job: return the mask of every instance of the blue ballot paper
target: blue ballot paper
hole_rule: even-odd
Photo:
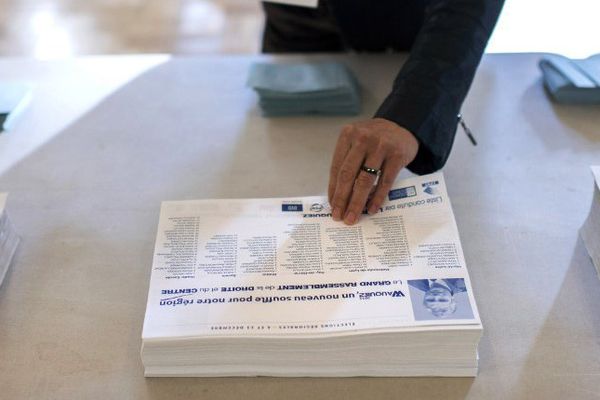
[[[0,132],[10,130],[14,125],[17,119],[29,103],[32,93],[32,88],[30,85],[22,83],[6,82],[0,82]]]
[[[588,104],[600,104],[600,54],[584,59],[571,59],[558,55],[547,55],[539,62],[539,66],[542,71],[543,75],[544,84],[552,98],[561,103]]]
[[[263,63],[253,64],[249,72],[248,85],[254,89],[259,96],[259,102],[264,116],[283,116],[320,114],[325,115],[355,115],[360,113],[361,104],[360,91],[357,80],[348,68],[343,64],[335,62],[319,63],[287,64]]]

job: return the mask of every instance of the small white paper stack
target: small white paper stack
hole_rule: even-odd
[[[600,278],[600,166],[592,166],[591,169],[595,180],[594,187],[594,193],[590,212],[580,231],[580,233],[586,248],[597,270]]]
[[[19,238],[14,229],[10,221],[6,211],[6,207],[7,193],[0,193],[0,285],[1,285],[10,265],[19,243]]]

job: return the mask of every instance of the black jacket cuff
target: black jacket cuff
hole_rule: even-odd
[[[437,106],[430,104],[423,104],[415,99],[424,97],[414,96],[409,100],[405,97],[392,92],[385,100],[376,113],[375,117],[386,119],[395,123],[411,132],[419,142],[419,149],[415,159],[406,167],[412,172],[419,175],[432,173],[442,168],[449,156],[455,136],[458,121],[457,117],[458,109],[454,113],[446,111],[443,118],[436,113]],[[438,96],[437,101],[442,100]]]

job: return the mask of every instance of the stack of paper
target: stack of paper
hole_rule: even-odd
[[[0,82],[0,132],[11,130],[14,126],[18,118],[23,112],[31,101],[32,95],[32,88],[29,84],[10,82]]]
[[[586,248],[597,270],[600,278],[600,166],[592,166],[591,168],[595,180],[594,187],[594,193],[590,212],[580,231],[580,233]]]
[[[549,94],[558,102],[563,103],[596,104],[600,103],[600,54],[595,55],[584,59],[571,59],[558,55],[548,54],[539,62],[539,66],[542,71],[544,84]]]
[[[376,215],[363,217],[358,224],[349,227],[332,220],[329,206],[324,197],[164,202],[161,211],[143,332],[142,357],[146,376],[472,376],[477,374],[477,347],[482,329],[454,218],[442,175],[434,174],[402,181],[390,192],[388,201]]]
[[[7,197],[7,193],[0,193],[0,285],[1,285],[7,272],[12,260],[19,242],[19,238],[15,232],[5,209]]]
[[[259,102],[265,116],[286,116],[312,114],[335,115],[354,115],[360,113],[360,92],[356,79],[345,65],[338,63],[331,62],[327,63],[307,64],[276,64],[258,63],[253,65],[249,73],[248,85],[256,91],[260,98]]]

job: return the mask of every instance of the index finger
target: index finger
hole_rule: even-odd
[[[346,212],[346,208],[350,199],[355,181],[366,155],[366,149],[362,145],[357,145],[351,147],[340,169],[338,176],[334,194],[330,203],[332,210],[332,218],[337,221],[341,220],[344,216]]]
[[[351,143],[349,135],[353,128],[348,125],[343,128],[338,138],[334,152],[330,169],[328,192],[328,199],[330,203],[333,201],[333,197],[336,189],[339,173],[345,159],[351,147]]]

